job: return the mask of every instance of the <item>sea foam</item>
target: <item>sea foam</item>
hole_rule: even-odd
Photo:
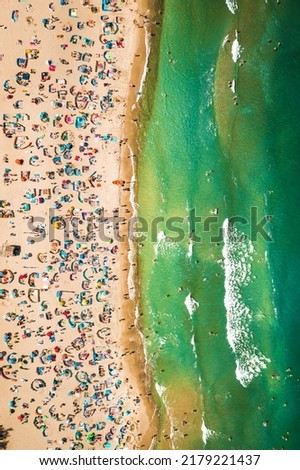
[[[199,304],[192,296],[190,292],[185,299],[185,305],[190,316],[191,317],[193,317],[194,312],[196,311],[199,306]]]
[[[151,48],[151,37],[150,33],[146,30],[145,31],[145,45],[146,55],[143,73],[141,79],[138,93],[137,98],[137,102],[140,100],[144,86],[148,70],[149,56],[150,58]]]
[[[226,44],[230,39],[230,34],[227,34],[224,39],[222,45],[223,49],[224,48]]]
[[[233,42],[232,47],[231,54],[232,52],[232,58],[235,63],[240,59],[241,55],[241,54],[243,50],[238,40],[238,37],[236,37]]]
[[[202,434],[202,438],[204,445],[206,445],[209,438],[213,437],[216,434],[215,431],[209,429],[206,425],[204,419],[204,412],[202,415],[202,424],[201,428]]]
[[[178,243],[174,242],[174,240],[166,235],[164,231],[160,231],[157,235],[157,240],[155,244],[154,243],[154,248],[155,256],[157,257],[160,255],[167,255],[172,254],[179,250],[180,248]]]
[[[129,298],[134,301],[136,294],[135,277],[135,273],[136,255],[137,257],[135,246],[133,242],[129,236],[129,248],[128,255],[129,267],[128,280]],[[132,212],[133,217],[137,217],[138,213],[137,211],[138,205],[135,200],[136,194],[135,188],[136,184],[136,176],[135,165],[134,154],[131,148],[129,146],[130,153],[130,157],[132,169],[132,175],[130,185],[130,201]]]
[[[232,14],[235,14],[238,9],[238,5],[236,0],[226,0],[226,4],[229,10]]]
[[[262,369],[267,368],[267,363],[271,361],[265,356],[254,343],[251,327],[253,320],[253,314],[242,298],[242,289],[249,285],[251,278],[251,262],[253,258],[254,249],[251,241],[246,240],[244,236],[235,227],[231,227],[227,218],[223,225],[223,230],[224,246],[223,250],[225,273],[225,295],[224,302],[227,313],[227,337],[229,344],[235,355],[236,369],[236,377],[243,387],[247,387],[253,379],[259,375]]]

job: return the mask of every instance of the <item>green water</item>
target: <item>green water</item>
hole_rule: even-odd
[[[160,411],[160,421],[157,448],[200,449],[299,449],[299,333],[300,327],[298,274],[300,257],[299,242],[300,218],[297,213],[300,136],[298,125],[300,98],[298,53],[300,46],[298,23],[300,4],[290,0],[278,4],[274,1],[239,0],[236,15],[230,12],[224,0],[165,0],[153,44],[142,107],[138,177],[139,214],[148,221],[147,239],[139,245],[140,311],[143,315],[142,326],[147,345],[147,357]],[[234,217],[243,217],[243,223],[237,223],[228,238],[218,238],[225,220]],[[255,235],[255,213],[259,221],[266,214],[273,218],[264,227],[267,233]],[[240,58],[234,63],[231,50],[237,34],[242,49]],[[187,217],[193,209],[203,222],[194,224]],[[235,79],[235,94],[227,85]],[[182,234],[173,232],[176,225],[182,230]],[[239,241],[243,232],[249,238]],[[214,216],[210,224],[203,220]],[[230,42],[222,43],[228,34]],[[195,234],[202,238],[195,242]]]

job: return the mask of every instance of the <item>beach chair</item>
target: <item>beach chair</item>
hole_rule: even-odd
[[[84,53],[82,57],[82,59],[84,62],[88,62],[88,63],[90,62],[92,58],[92,54],[90,53]]]
[[[90,39],[85,37],[84,39],[83,37],[83,41],[84,45],[88,46],[89,47],[93,47],[95,43],[96,42]]]
[[[27,59],[21,58],[17,58],[17,66],[21,68],[26,68],[28,64],[28,59],[26,58]]]
[[[72,18],[78,18],[77,12],[77,8],[72,8],[70,9],[69,10],[69,16]]]
[[[70,39],[70,42],[73,44],[77,44],[80,39],[81,41],[82,37],[82,36],[75,34],[77,35],[72,35]]]
[[[116,34],[118,32],[119,28],[117,24],[118,23],[112,22],[108,22],[104,25],[103,30],[104,34],[108,35],[109,34]]]
[[[28,297],[31,302],[36,303],[40,301],[40,290],[35,288],[32,288],[28,289]]]

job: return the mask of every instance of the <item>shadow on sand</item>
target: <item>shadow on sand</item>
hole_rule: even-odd
[[[8,438],[11,430],[12,431],[11,427],[10,429],[6,429],[2,426],[4,425],[0,425],[0,450],[3,450],[7,449],[8,442]]]

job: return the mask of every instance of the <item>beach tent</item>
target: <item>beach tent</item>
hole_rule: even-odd
[[[36,303],[40,301],[40,290],[35,288],[30,288],[28,291],[28,297],[31,302]]]

